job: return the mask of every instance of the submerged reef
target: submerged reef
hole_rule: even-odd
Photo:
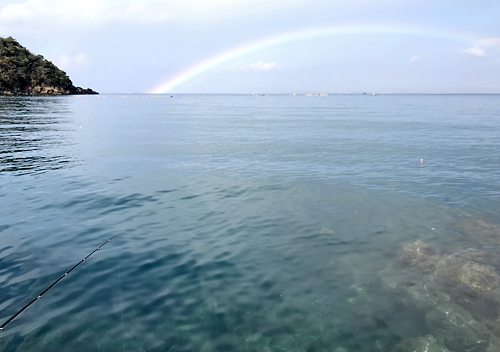
[[[499,286],[499,277],[492,266],[487,265],[483,265],[472,261],[468,261],[462,268],[459,277],[462,282],[466,284],[470,287],[478,292],[483,293],[487,292],[494,288]]]
[[[479,261],[485,261],[481,252],[472,252],[470,256],[454,255],[447,255],[438,249],[420,241],[417,241],[412,243],[404,244],[401,249],[399,256],[400,260],[420,269],[426,273],[431,274],[434,278],[439,276],[444,280],[452,280],[458,284],[462,283],[479,293],[485,293],[499,286],[500,278],[493,267],[489,265],[479,263]],[[476,261],[470,258],[475,257]]]
[[[424,320],[433,336],[418,337],[401,341],[393,348],[392,352],[421,351],[484,352],[500,351],[500,291],[499,287],[500,279],[493,265],[487,263],[487,255],[481,251],[464,250],[460,252],[449,254],[442,250],[422,241],[403,243],[397,253],[398,262],[390,262],[385,269],[379,272],[379,276],[386,290],[405,305],[416,310]],[[475,222],[475,226],[481,222]],[[485,227],[483,222],[480,226]]]
[[[53,63],[45,59],[40,55],[35,55],[19,44],[16,40],[11,37],[5,38],[0,37],[0,95],[59,95],[82,94],[99,94],[88,87],[87,89],[74,86],[72,82],[65,72],[56,67]]]
[[[496,246],[500,245],[500,225],[498,224],[491,223],[483,219],[469,216],[460,220],[458,224],[460,229],[466,234],[471,237],[484,244]]]
[[[454,351],[464,351],[479,350],[486,345],[489,339],[489,333],[487,327],[482,323],[473,318],[471,314],[461,306],[451,302],[445,302],[439,304],[431,311],[427,313],[425,317],[428,325],[434,333],[438,334],[445,341],[445,345]]]
[[[425,337],[420,337],[409,339],[404,340],[399,343],[393,348],[392,352],[450,352],[447,348],[441,345],[432,335],[429,335]]]

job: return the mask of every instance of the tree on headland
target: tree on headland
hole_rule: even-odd
[[[65,72],[56,67],[53,63],[47,60],[41,55],[35,55],[19,44],[16,40],[11,37],[4,38],[0,37],[0,95],[57,95],[80,94],[98,94],[92,90],[75,87],[70,79]]]

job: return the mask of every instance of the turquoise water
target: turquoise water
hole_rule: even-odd
[[[467,253],[485,252],[481,263],[500,270],[500,157],[500,95],[361,96],[345,95],[320,97],[189,95],[183,96],[103,95],[72,97],[0,98],[0,323],[6,320],[68,269],[114,234],[119,235],[7,326],[0,336],[1,351],[344,351],[391,351],[403,340],[431,335],[451,351],[494,351],[500,297],[499,288],[471,293],[464,284],[450,283],[403,262],[398,254],[403,244],[420,240],[454,257]],[[412,280],[411,288],[426,282],[436,283],[455,305],[465,308],[486,329],[476,343],[457,342],[453,329],[435,327],[431,319],[434,307],[422,308],[409,298],[409,288],[400,292],[387,283],[387,269]]]

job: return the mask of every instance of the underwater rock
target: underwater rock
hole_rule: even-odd
[[[438,282],[433,282],[429,275],[423,275],[411,270],[410,271],[398,268],[390,263],[383,271],[379,272],[379,276],[386,288],[407,306],[415,308],[424,313],[435,308],[436,304],[453,301],[452,297],[446,292],[445,287]]]
[[[332,235],[335,234],[335,231],[329,228],[325,227],[323,227],[320,231],[321,235],[322,234]]]
[[[444,281],[449,280],[453,281],[458,284],[464,284],[478,293],[485,293],[499,286],[500,278],[492,266],[483,264],[461,257],[445,256],[442,260],[438,262],[434,276]]]
[[[339,347],[337,348],[336,348],[334,352],[347,352],[349,351],[345,348],[343,347]]]
[[[493,321],[498,317],[498,312],[500,309],[500,302],[496,300],[492,294],[496,290],[481,294],[464,284],[460,284],[453,288],[451,288],[447,291],[453,298],[453,302],[459,305],[468,311],[472,313],[474,318],[487,324]]]
[[[497,246],[500,244],[500,224],[493,224],[479,218],[470,217],[466,217],[460,222],[460,226],[469,236],[473,237],[478,241],[484,244],[491,244]]]
[[[401,250],[399,254],[399,259],[407,263],[412,266],[416,266],[426,272],[430,273],[435,271],[438,264],[442,259],[443,254],[440,250],[425,243],[420,241],[415,241],[415,242],[403,244]]]
[[[432,275],[430,279],[435,280],[436,278],[443,282],[450,281],[459,284],[463,283],[477,292],[484,293],[499,286],[500,278],[493,267],[489,265],[479,263],[469,259],[470,257],[450,255],[445,254],[438,249],[420,241],[403,244],[399,255],[400,260],[418,268],[427,273]]]
[[[479,263],[462,257],[445,256],[437,264],[433,279],[441,280],[443,282],[450,281],[459,284],[464,284],[477,293],[485,293],[499,286],[500,278],[493,267],[489,265]],[[472,292],[470,295],[474,295]]]
[[[403,289],[406,293],[406,288],[415,284],[421,281],[421,275],[419,275],[413,271],[409,271],[394,264],[389,262],[384,270],[381,270],[378,275],[386,287],[393,290],[398,289]]]
[[[486,264],[491,261],[488,254],[483,250],[478,248],[468,248],[466,249],[461,251],[453,254],[450,256],[457,257],[461,257],[466,259],[484,264]]]
[[[258,341],[262,338],[263,335],[260,333],[256,333],[251,335],[247,338],[246,338],[245,342],[250,343],[254,343]]]
[[[496,288],[485,294],[486,297],[497,304],[497,306],[500,306],[500,288]],[[496,310],[500,312],[500,307]],[[500,338],[500,335],[499,336]]]
[[[480,264],[476,262],[470,261],[463,266],[459,277],[461,281],[479,293],[483,293],[489,291],[494,288],[498,287],[500,279],[495,270],[492,266]]]
[[[444,255],[441,259],[436,266],[436,270],[432,273],[432,277],[437,278],[445,282],[447,281],[455,283],[461,283],[460,276],[462,269],[465,264],[469,262],[466,258],[460,257],[448,256]]]
[[[435,336],[443,339],[444,343],[431,347],[441,352],[445,348],[455,352],[500,352],[500,319],[496,325],[492,323],[497,319],[496,313],[500,306],[500,279],[493,266],[480,263],[472,259],[485,257],[480,253],[474,252],[470,255],[449,255],[430,245],[420,241],[403,244],[398,254],[398,259],[418,270],[400,268],[390,263],[379,275],[384,285],[404,303],[408,306],[413,307],[425,315],[425,321]],[[395,347],[393,351],[433,351],[421,338],[402,341]],[[474,312],[474,317],[468,312]]]
[[[453,351],[459,352],[472,351],[481,351],[486,347],[489,339],[489,332],[486,326],[473,318],[467,310],[453,303],[445,302],[437,305],[435,309],[426,314],[426,322],[433,331],[444,338],[446,347]]]
[[[420,310],[427,311],[433,309],[437,305],[441,303],[448,302],[452,299],[448,294],[444,292],[444,287],[438,283],[434,282],[428,282],[422,283],[422,282],[409,287],[408,287],[407,291],[411,299],[411,304]]]
[[[409,339],[403,340],[396,345],[392,350],[392,352],[451,352],[445,347],[440,345],[436,339],[431,335],[424,337],[420,337]]]
[[[498,338],[500,338],[500,318],[497,319],[492,321],[491,320],[488,324],[488,327],[491,333]],[[500,352],[500,349],[499,350]]]
[[[500,351],[500,338],[496,337],[497,336],[494,336],[490,337],[490,342],[488,347],[487,352],[496,352]]]

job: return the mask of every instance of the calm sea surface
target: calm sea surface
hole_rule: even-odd
[[[414,347],[426,336],[445,351],[498,351],[500,294],[495,272],[500,266],[500,95],[365,96],[195,96],[104,95],[71,97],[0,98],[0,325],[106,239],[119,234],[0,332],[0,351],[305,351],[425,351]],[[465,261],[490,270],[488,288],[477,287],[462,271]],[[424,257],[401,249],[417,240],[422,241]],[[437,258],[458,258],[459,264],[443,260],[430,268],[424,264]],[[437,270],[455,264],[460,266],[455,273]]]

